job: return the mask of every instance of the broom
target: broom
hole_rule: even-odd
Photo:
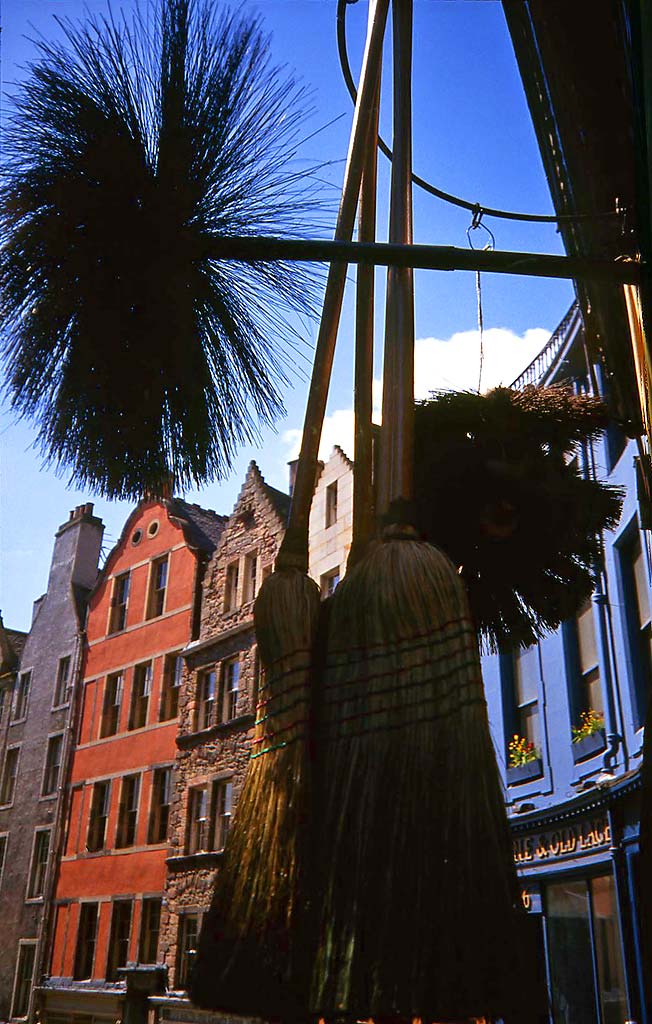
[[[537,1019],[534,987],[521,1000],[518,982],[531,982],[514,927],[522,911],[503,800],[487,719],[476,638],[463,585],[451,561],[441,552],[420,540],[409,522],[413,349],[412,287],[409,274],[393,270],[389,279],[384,379],[382,488],[391,505],[383,538],[351,570],[337,588],[330,610],[320,723],[320,858],[316,876],[320,901],[311,1011],[325,1017],[415,1017],[439,1021],[495,1015],[520,1022]],[[411,10],[407,0],[394,4],[394,136],[390,228],[393,242],[411,240],[409,93]]]
[[[264,582],[255,603],[254,618],[261,662],[266,676],[259,706],[251,760],[217,878],[211,907],[203,925],[189,995],[199,1007],[288,1019],[306,1013],[310,970],[309,916],[311,910],[305,871],[309,859],[307,819],[311,793],[309,735],[312,654],[320,611],[320,590],[308,576],[308,521],[316,474],[318,450],[346,276],[346,265],[334,264],[329,270],[289,523],[272,575]],[[389,0],[375,0],[370,20],[335,237],[341,240],[352,236],[365,152],[371,123]]]

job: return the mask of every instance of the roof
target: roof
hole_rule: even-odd
[[[164,501],[171,515],[185,521],[186,525],[184,532],[187,541],[191,546],[212,554],[217,545],[228,520],[227,516],[221,515],[211,510],[203,508],[195,503],[191,504],[179,498],[174,498]]]
[[[0,675],[3,675],[14,670],[18,665],[27,637],[27,633],[5,627],[0,614]]]
[[[291,503],[291,496],[267,484],[261,474],[260,478],[263,487],[277,514],[283,521],[287,521],[289,514]]]

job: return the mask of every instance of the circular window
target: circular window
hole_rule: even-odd
[[[132,535],[131,540],[131,544],[135,545],[139,544],[142,538],[142,529],[136,529]]]
[[[147,529],[147,533],[149,537],[155,537],[159,529],[159,521],[154,519],[149,525]]]

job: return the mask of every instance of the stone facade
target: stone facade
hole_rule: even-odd
[[[309,574],[319,585],[323,596],[329,596],[337,582],[345,573],[352,537],[353,495],[353,464],[340,447],[335,445],[328,461],[321,466],[317,479],[309,523]]]
[[[203,911],[208,907],[232,808],[237,802],[248,763],[255,713],[258,666],[253,625],[253,601],[263,579],[271,570],[285,527],[290,497],[266,485],[255,463],[251,463],[243,487],[204,578],[199,639],[185,648],[186,672],[181,697],[174,794],[170,817],[170,852],[164,910],[161,923],[160,958],[168,965],[170,989],[183,992],[189,951]]]
[[[0,835],[3,848],[0,863],[0,891],[3,935],[0,962],[0,1020],[32,1018],[34,1009],[30,983],[40,978],[50,922],[48,913],[61,830],[65,791],[78,693],[79,668],[87,598],[97,576],[103,525],[92,513],[94,507],[90,504],[77,507],[56,534],[46,594],[35,603],[33,621],[23,649],[12,701],[4,708],[1,759],[3,778],[0,784]],[[15,783],[10,780],[12,757],[16,761]]]

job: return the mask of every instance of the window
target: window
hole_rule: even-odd
[[[326,509],[325,524],[326,528],[330,527],[336,523],[337,519],[338,487],[337,480],[326,487]]]
[[[176,717],[178,713],[179,695],[183,676],[184,660],[180,655],[171,655],[166,658],[165,663],[159,717],[159,721],[165,721]]]
[[[503,693],[506,750],[515,735],[532,744],[539,757],[541,749],[541,733],[539,703],[539,684],[540,678],[538,645],[534,644],[529,648],[500,655],[500,669]]]
[[[227,612],[235,610],[238,606],[239,565],[239,561],[234,561],[227,566],[226,577],[224,610]]]
[[[96,782],[93,786],[86,847],[90,851],[97,851],[103,849],[105,841],[106,828],[109,811],[111,790],[111,783],[108,781]]]
[[[5,833],[0,835],[0,884],[1,886],[4,867],[5,864],[7,851],[9,834]]]
[[[128,959],[132,912],[132,900],[117,900],[113,902],[110,935],[106,971],[106,981],[114,981],[119,979],[118,968],[125,967]]]
[[[106,680],[100,730],[100,737],[105,737],[117,734],[119,727],[124,685],[124,674],[120,672],[108,676]]]
[[[35,960],[36,942],[20,942],[19,947],[11,1014],[13,1018],[26,1018],[28,1014]]]
[[[600,715],[604,710],[593,606],[589,599],[580,609],[575,619],[565,623],[563,627],[564,651],[569,682],[569,701],[573,726],[577,727],[580,723],[580,715],[591,710]]]
[[[144,727],[147,722],[147,718],[152,679],[152,663],[149,662],[136,666],[134,670],[132,688],[128,729],[132,730]]]
[[[9,706],[10,700],[10,689],[6,686],[0,686],[0,726],[2,723],[4,715],[5,707]]]
[[[15,746],[7,749],[0,788],[0,805],[12,804],[14,798],[17,774],[19,751],[19,746]]]
[[[197,730],[205,729],[215,724],[216,685],[217,677],[215,668],[211,668],[200,673],[198,680],[198,696],[197,717],[196,726]]]
[[[320,579],[320,585],[321,595],[323,599],[332,596],[340,580],[340,575],[339,566],[327,573],[322,575]]]
[[[127,622],[127,612],[130,584],[130,574],[127,572],[115,578],[114,582],[110,621],[109,632],[113,633],[125,630]]]
[[[194,788],[190,791],[187,853],[191,854],[202,852],[221,851],[224,847],[230,826],[232,810],[232,782],[228,780],[222,780]]]
[[[157,768],[154,772],[152,788],[152,798],[148,834],[148,843],[155,844],[167,842],[168,826],[172,792],[172,767]]]
[[[35,899],[43,897],[44,893],[50,842],[50,829],[42,829],[35,832],[33,844],[31,863],[26,899]]]
[[[121,785],[116,840],[116,847],[121,848],[133,846],[135,842],[140,790],[140,774],[123,776]]]
[[[17,722],[26,718],[31,679],[31,672],[26,672],[20,674],[15,693],[12,717],[12,722]]]
[[[222,850],[225,845],[230,826],[232,810],[232,781],[222,781],[214,784],[213,798],[214,810],[214,836],[213,849],[217,851]]]
[[[63,734],[49,737],[47,749],[41,796],[48,796],[56,793],[59,783],[59,777],[62,759],[63,743]]]
[[[646,552],[642,546],[640,534],[637,529],[622,546],[620,550],[620,562],[629,646],[630,662],[632,670],[632,684],[637,728],[643,725],[648,696],[652,685],[652,638],[650,588]]]
[[[208,785],[190,789],[189,801],[188,853],[192,854],[210,850],[209,821],[209,789]]]
[[[69,701],[69,696],[71,668],[71,658],[67,656],[60,659],[58,663],[57,675],[54,698],[53,707],[57,707],[65,705]]]
[[[221,721],[226,722],[236,717],[239,691],[240,665],[238,657],[224,661],[222,664],[222,688]]]
[[[245,556],[244,563],[243,603],[250,602],[255,599],[257,591],[257,580],[258,558],[256,551]]]
[[[168,555],[158,559],[152,563],[150,579],[147,612],[147,618],[150,619],[162,615],[164,610],[166,592],[168,575]]]
[[[78,980],[88,979],[92,977],[94,961],[98,918],[98,903],[81,903],[73,972],[73,979]]]
[[[158,943],[160,928],[161,907],[162,903],[161,898],[147,898],[142,900],[142,907],[138,959],[140,963],[153,964],[158,962]]]
[[[177,989],[185,989],[188,985],[190,969],[192,965],[192,960],[197,948],[199,932],[199,913],[182,913],[179,917],[179,924],[177,950],[177,957],[175,977],[175,985]]]

